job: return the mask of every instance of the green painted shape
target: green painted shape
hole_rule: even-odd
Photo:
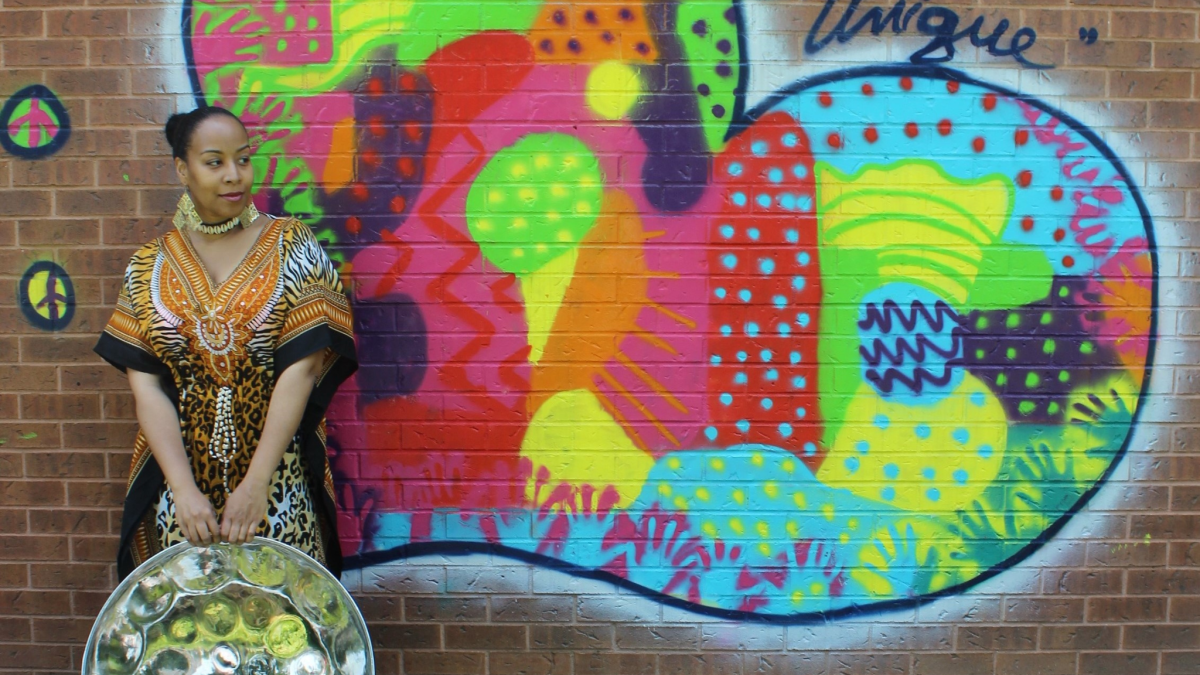
[[[709,0],[686,0],[679,4],[676,23],[676,34],[683,46],[686,60],[698,101],[701,119],[707,143],[713,154],[723,150],[730,123],[733,117],[737,100],[737,88],[741,72],[741,55],[738,40],[738,26],[725,18],[725,13],[735,6],[732,2],[713,2]],[[715,70],[721,62],[728,64],[731,72],[727,77],[720,77]],[[722,41],[728,42],[729,51],[723,54],[716,46]],[[706,97],[697,92],[701,84],[708,85],[709,93]],[[694,27],[703,20],[705,28],[702,35],[698,34]],[[718,104],[723,108],[723,115],[718,118],[712,109]]]
[[[588,146],[573,136],[556,133],[528,135],[494,155],[476,177],[467,196],[466,213],[468,229],[488,260],[504,271],[521,276],[532,273],[554,258],[575,247],[591,228],[599,214],[603,191],[603,177],[596,157]]]
[[[976,309],[989,310],[1017,307],[1047,298],[1052,290],[1054,271],[1043,250],[1031,246],[1004,242],[983,248],[984,257],[980,264],[979,272],[968,296],[967,304]]]

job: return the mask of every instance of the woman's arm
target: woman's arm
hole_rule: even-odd
[[[270,401],[262,435],[245,476],[227,500],[220,528],[220,536],[230,542],[241,543],[249,541],[266,515],[270,482],[299,426],[307,403],[324,361],[325,353],[322,349],[290,365],[277,379]]]
[[[173,495],[176,509],[176,519],[185,537],[194,545],[212,544],[218,533],[218,525],[215,512],[208,498],[198,489],[192,472],[191,463],[183,445],[181,428],[177,410],[163,388],[159,376],[129,368],[127,373],[135,401],[137,418],[142,431]]]

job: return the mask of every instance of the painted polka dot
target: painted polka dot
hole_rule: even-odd
[[[791,332],[791,328],[789,324],[785,323],[781,323],[777,325],[777,332],[782,336],[788,336]]]
[[[741,289],[738,293],[739,299],[743,301],[748,303],[752,298],[752,293],[747,289]]]
[[[710,363],[714,365],[719,365],[722,361],[722,356],[714,354],[710,358]]]
[[[768,349],[764,349],[759,353],[759,357],[762,362],[767,363],[771,361],[773,357],[773,353]]]
[[[726,224],[727,225],[721,225],[719,229],[721,236],[727,239],[732,238],[735,232],[734,228],[730,225]]]
[[[823,107],[830,107],[833,103],[833,99],[831,94],[827,91],[823,91],[818,94],[818,100],[819,104]]]
[[[792,286],[794,290],[798,292],[803,291],[806,286],[807,282],[805,277],[801,276],[797,276],[792,278]]]
[[[787,132],[781,136],[781,142],[784,147],[791,148],[796,146],[799,141],[798,137],[795,133]]]
[[[759,260],[759,269],[762,274],[769,275],[773,273],[776,265],[774,260],[771,258],[764,258]]]
[[[772,299],[773,306],[777,309],[781,309],[785,308],[787,304],[787,300],[785,296],[781,295],[775,295]]]
[[[803,446],[803,451],[805,456],[811,456],[815,454],[817,449],[815,443],[810,442],[806,442]]]
[[[746,351],[739,351],[736,353],[736,357],[739,362],[744,362],[748,359],[748,355]]]
[[[856,473],[860,466],[860,462],[858,458],[854,457],[849,457],[845,459],[844,464],[847,469],[850,473]]]
[[[932,467],[926,467],[922,469],[921,475],[926,479],[931,480],[936,478],[936,470]]]
[[[783,178],[783,171],[777,167],[772,167],[768,172],[768,179],[773,183],[778,183],[782,182]]]
[[[760,402],[760,406],[765,410],[770,410],[774,406],[772,399],[768,398],[763,398]]]
[[[760,231],[756,228],[752,227],[747,229],[747,236],[752,240],[757,241],[760,236]]]
[[[802,389],[806,388],[807,383],[807,379],[803,376],[795,376],[792,380],[792,387],[796,389]]]
[[[868,125],[863,132],[863,137],[868,143],[872,144],[878,141],[880,136],[877,128],[873,125]]]
[[[975,137],[972,141],[972,147],[975,153],[982,153],[986,148],[986,140],[981,136]]]
[[[961,468],[953,471],[953,478],[958,484],[963,485],[967,482],[969,475],[967,471]]]
[[[870,83],[864,83],[861,87],[862,93],[866,96],[873,96],[875,92],[873,85]]]
[[[870,449],[870,444],[865,440],[858,440],[855,445],[855,449],[861,454],[867,454]]]
[[[953,80],[949,80],[946,84],[946,88],[949,93],[954,94],[958,92],[960,88],[960,82]]]
[[[905,76],[900,78],[900,88],[904,91],[911,91],[913,87],[913,80],[909,77]]]
[[[708,426],[705,430],[705,434],[706,438],[710,441],[714,441],[717,437],[718,433],[716,428],[712,426]]]
[[[743,419],[737,421],[735,425],[738,431],[744,433],[748,432],[750,428],[750,424],[748,420]]]
[[[719,330],[722,335],[726,337],[730,335],[732,331],[730,325],[722,325]]]
[[[810,316],[806,313],[800,313],[797,318],[796,323],[802,328],[807,328],[811,321]]]
[[[1014,144],[1019,147],[1027,144],[1029,139],[1029,132],[1025,129],[1019,129],[1014,132]]]
[[[779,379],[778,370],[774,368],[767,370],[764,376],[767,381],[775,381]]]
[[[1034,219],[1030,216],[1024,216],[1021,221],[1021,226],[1022,230],[1028,232],[1033,230],[1034,224]]]
[[[739,192],[735,192],[731,197],[731,201],[737,206],[742,207],[746,205],[747,201],[746,194]]]
[[[923,439],[927,439],[931,435],[931,431],[930,427],[926,424],[919,424],[914,428],[914,432],[917,437]]]
[[[792,173],[795,178],[800,179],[805,179],[808,175],[808,170],[806,166],[802,164],[797,164],[792,166]]]
[[[793,428],[791,424],[785,422],[779,424],[778,428],[780,435],[785,438],[789,438],[793,432]]]
[[[894,500],[895,496],[895,489],[889,486],[880,490],[880,496],[883,500],[888,501]]]
[[[765,193],[761,193],[756,196],[756,202],[760,207],[765,208],[769,208],[771,205],[771,196]]]
[[[760,328],[758,324],[754,322],[750,322],[746,324],[744,331],[747,335],[751,337],[757,337],[760,331]]]
[[[733,162],[728,165],[727,172],[730,176],[736,177],[742,175],[743,171],[743,166],[739,163]]]
[[[794,351],[789,354],[789,362],[792,364],[797,364],[801,362],[802,357],[799,352]]]
[[[719,399],[722,404],[727,406],[732,404],[733,398],[731,394],[727,393],[723,393],[719,395]]]
[[[843,141],[841,135],[835,132],[831,132],[826,138],[826,142],[832,149],[842,149]]]
[[[984,459],[988,459],[994,454],[994,450],[992,446],[988,444],[984,444],[979,446],[977,452],[980,457]]]
[[[724,266],[728,269],[735,269],[738,263],[737,256],[731,253],[728,253],[723,255],[721,259]]]
[[[885,430],[889,427],[890,423],[890,419],[886,415],[882,414],[876,414],[873,420],[874,425],[881,430]]]
[[[937,127],[938,133],[943,136],[948,136],[952,131],[952,124],[951,120],[947,119],[943,119],[938,122]]]
[[[985,94],[982,101],[982,105],[985,111],[990,112],[994,110],[997,104],[997,97],[995,93],[988,92],[990,93]]]
[[[810,256],[808,252],[803,251],[797,254],[797,262],[802,266],[807,266],[810,261]]]
[[[906,123],[904,129],[905,135],[910,138],[916,138],[919,134],[919,129],[918,125],[914,122],[910,122]]]
[[[900,473],[899,467],[894,463],[889,463],[884,466],[884,474],[887,479],[894,480],[898,478]]]
[[[1032,182],[1032,172],[1028,170],[1022,170],[1017,174],[1016,179],[1017,185],[1023,188],[1029,187]]]
[[[799,234],[797,230],[793,229],[788,229],[785,233],[785,238],[788,243],[794,243],[798,242],[799,238]]]
[[[798,419],[803,419],[807,416],[807,412],[806,408],[800,407],[795,410],[795,414]]]
[[[937,502],[940,498],[940,491],[936,488],[929,488],[926,492],[926,496],[930,501]]]
[[[714,290],[714,295],[719,299],[723,299],[726,297],[727,293],[726,289],[722,287],[719,287]]]
[[[961,444],[965,444],[969,441],[970,435],[968,430],[964,428],[957,428],[952,433],[952,438],[957,442]]]
[[[764,141],[756,141],[751,144],[751,152],[756,156],[765,156],[769,149],[768,144]]]

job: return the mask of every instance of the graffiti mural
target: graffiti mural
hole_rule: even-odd
[[[28,159],[36,159],[52,155],[64,146],[70,135],[70,119],[64,107],[52,91],[43,85],[31,85],[14,94],[0,110],[0,146],[13,155]]]
[[[329,411],[345,553],[359,566],[430,552],[494,552],[618,584],[693,610],[752,620],[802,621],[895,606],[959,591],[1020,561],[1057,531],[1096,491],[1123,452],[1134,427],[1153,355],[1156,264],[1149,212],[1119,159],[1092,130],[1038,100],[939,66],[906,64],[832,72],[797,83],[749,111],[745,105],[748,37],[737,2],[490,2],[448,5],[396,0],[388,2],[192,2],[184,21],[197,99],[232,108],[257,130],[261,207],[308,218],[337,258],[352,291],[363,366]]]

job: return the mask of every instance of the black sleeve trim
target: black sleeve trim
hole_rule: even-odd
[[[109,363],[123,372],[131,369],[157,375],[170,375],[169,369],[161,360],[145,351],[120,340],[107,333],[102,333],[94,349],[95,352]]]

